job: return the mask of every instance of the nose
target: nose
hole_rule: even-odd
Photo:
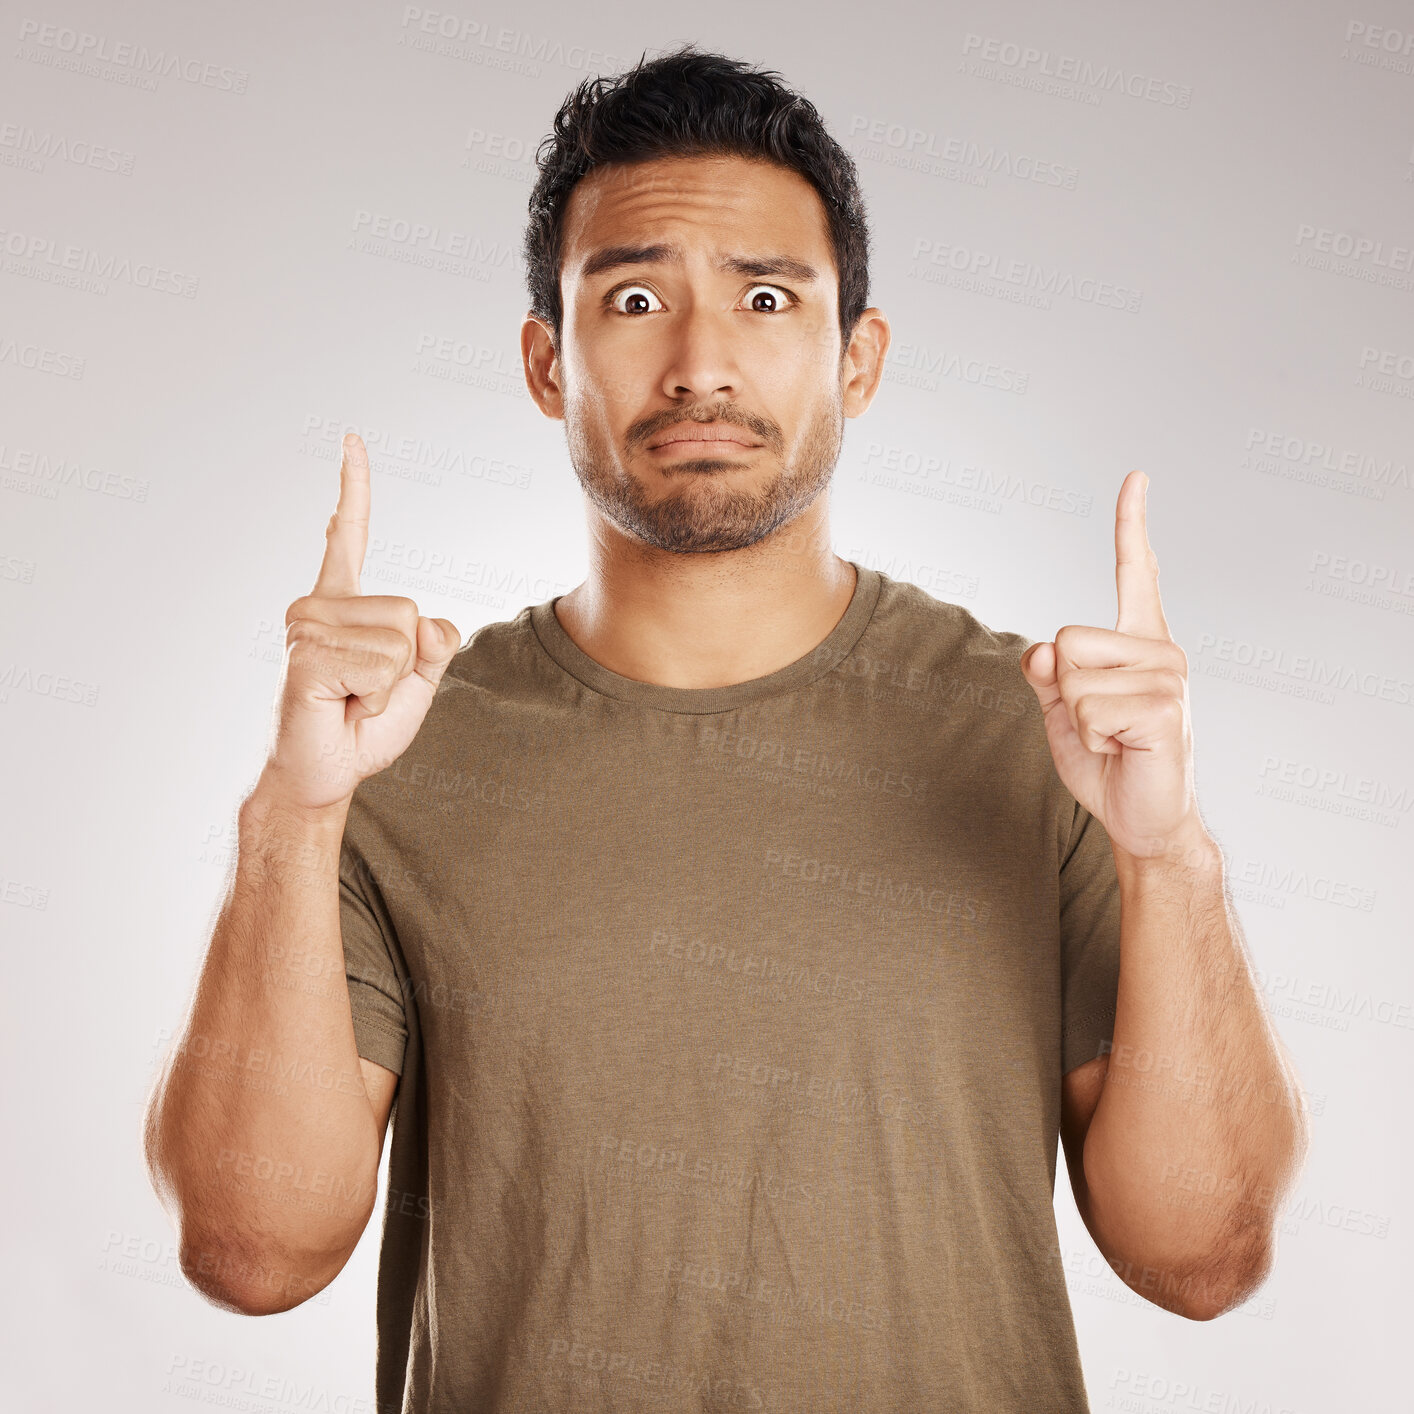
[[[671,328],[671,348],[663,381],[663,391],[676,401],[688,397],[701,402],[720,397],[735,399],[742,393],[740,372],[734,351],[731,312],[714,309],[703,303],[698,303],[677,316]]]

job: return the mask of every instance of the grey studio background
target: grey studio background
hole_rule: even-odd
[[[0,20],[0,593],[0,704],[8,779],[0,876],[6,971],[7,1408],[24,1410],[371,1409],[378,1210],[349,1266],[321,1296],[285,1315],[254,1320],[218,1311],[188,1287],[141,1161],[139,1119],[160,1058],[183,1013],[230,863],[235,809],[262,762],[290,600],[311,590],[337,492],[340,435],[360,430],[374,458],[367,592],[404,594],[470,632],[575,586],[586,568],[581,500],[562,434],[527,398],[517,343],[526,301],[518,252],[536,146],[569,88],[690,39],[779,72],[818,106],[861,170],[874,238],[872,297],[894,329],[887,374],[869,414],[849,423],[831,497],[837,551],[965,606],[990,626],[1048,639],[1068,621],[1114,627],[1114,502],[1126,471],[1143,467],[1167,620],[1189,657],[1198,787],[1275,1023],[1297,1063],[1313,1109],[1313,1152],[1281,1222],[1276,1272],[1244,1308],[1192,1324],[1130,1293],[1080,1225],[1061,1163],[1055,1207],[1093,1408],[1325,1413],[1400,1407],[1408,1398],[1414,981],[1409,932],[1414,785],[1414,10],[1386,0],[1256,6],[993,3],[800,7],[728,3],[697,16],[656,6],[319,4],[19,3]]]

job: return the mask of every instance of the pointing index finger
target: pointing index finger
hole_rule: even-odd
[[[1122,484],[1117,503],[1115,532],[1116,578],[1118,605],[1117,631],[1150,638],[1169,638],[1170,634],[1162,609],[1158,585],[1158,564],[1147,538],[1146,517],[1147,474],[1132,470]]]
[[[357,434],[349,433],[343,439],[340,472],[340,491],[336,509],[326,529],[326,548],[313,593],[328,597],[358,596],[361,592],[360,577],[366,550],[370,503],[370,471],[366,448]]]

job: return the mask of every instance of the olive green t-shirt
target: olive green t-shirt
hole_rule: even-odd
[[[399,1074],[377,1300],[377,1395],[383,1414],[596,1414],[600,1411],[937,1411],[1068,1414],[1088,1409],[1052,1208],[1063,1073],[1102,1053],[1113,1023],[1119,960],[1119,889],[1108,835],[1055,774],[1038,704],[1017,663],[1030,638],[989,629],[964,608],[855,562],[857,585],[843,617],[816,649],[774,673],[726,687],[683,690],[609,672],[574,645],[547,601],[479,629],[453,659],[410,749],[354,792],[344,838],[339,892],[348,987],[359,1054]]]

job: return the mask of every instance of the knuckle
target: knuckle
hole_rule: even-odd
[[[410,640],[415,658],[417,632],[421,615],[417,603],[409,598],[401,598],[396,602],[400,614],[402,631]]]
[[[376,658],[380,670],[394,676],[401,672],[408,653],[408,642],[406,636],[396,629],[379,628],[370,643],[370,654]]]
[[[398,595],[362,596],[359,602],[367,624],[381,630],[414,637],[419,616],[418,604],[409,597]]]

